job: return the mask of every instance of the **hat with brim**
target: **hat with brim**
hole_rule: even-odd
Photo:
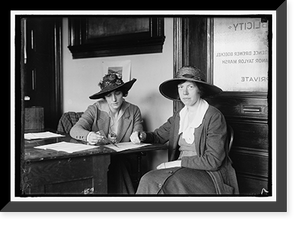
[[[122,80],[121,76],[120,76],[117,74],[109,74],[104,76],[103,81],[99,82],[100,90],[99,92],[94,94],[89,97],[91,99],[98,99],[103,98],[108,94],[113,91],[121,90],[124,92],[122,93],[127,93],[131,88],[136,81],[135,77],[131,80],[125,83]]]
[[[222,92],[222,89],[214,85],[208,83],[200,78],[205,76],[204,75],[200,70],[194,67],[188,66],[184,66],[186,67],[183,67],[179,70],[174,78],[166,81],[162,83],[159,87],[160,93],[165,97],[171,100],[180,100],[178,92],[178,85],[186,81],[191,81],[196,83],[200,86],[201,86],[202,91],[201,98],[204,98],[211,97],[218,94]]]

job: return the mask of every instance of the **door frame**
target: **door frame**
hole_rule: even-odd
[[[26,64],[26,48],[25,50],[26,42],[26,20],[29,16],[16,16],[15,24],[16,30],[15,37],[16,35],[15,50],[15,96],[16,94],[15,101],[15,139],[21,141],[16,145],[15,152],[15,172],[16,170],[15,182],[20,185],[15,185],[15,192],[16,196],[20,196],[22,188],[21,187],[22,172],[24,168],[23,162],[24,146],[25,118],[25,86]],[[55,17],[54,34],[54,80],[55,78],[54,87],[54,110],[58,119],[61,115],[63,110],[63,81],[62,58],[62,17]]]

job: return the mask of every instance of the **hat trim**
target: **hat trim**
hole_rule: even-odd
[[[208,83],[204,81],[198,80],[191,78],[174,78],[164,82],[159,86],[159,90],[162,95],[167,98],[171,100],[180,101],[179,95],[178,93],[176,94],[177,98],[174,97],[176,96],[165,92],[167,91],[163,90],[166,89],[166,85],[173,85],[173,86],[177,84],[177,86],[179,82],[182,81],[182,82],[189,81],[195,82],[200,84],[204,87],[202,88],[208,89],[212,92],[216,92],[214,93],[204,93],[204,95],[200,98],[212,96],[220,93],[221,91],[222,93],[222,89],[214,85]],[[175,88],[173,87],[172,87],[173,89]],[[170,89],[169,87],[168,89]],[[208,91],[207,89],[206,91]]]
[[[116,90],[122,88],[122,87],[127,89],[128,92],[132,87],[134,83],[135,83],[137,79],[133,78],[133,79],[116,87],[112,87],[114,88],[107,90],[102,91],[104,90],[102,90],[97,93],[94,94],[89,97],[91,99],[98,99],[106,97],[104,96],[111,92]]]

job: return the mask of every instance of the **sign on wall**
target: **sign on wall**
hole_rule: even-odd
[[[268,92],[269,51],[268,28],[268,22],[264,21],[260,18],[214,18],[214,65],[213,69],[214,77],[214,84],[223,89],[223,91],[251,91]]]

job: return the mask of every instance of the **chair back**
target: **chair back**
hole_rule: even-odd
[[[234,132],[233,128],[229,125],[227,124],[228,140],[227,139],[228,143],[228,155],[230,154],[230,150],[231,150],[234,138]]]
[[[84,112],[66,112],[65,114],[64,112],[58,123],[57,132],[57,133],[68,134],[70,134],[69,133],[71,129],[77,122],[83,113]]]

